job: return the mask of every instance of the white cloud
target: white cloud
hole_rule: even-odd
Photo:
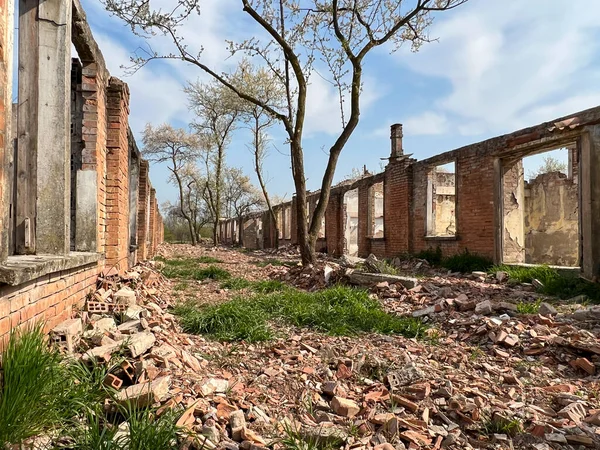
[[[449,125],[447,117],[444,114],[428,111],[418,115],[410,117],[404,121],[403,127],[405,133],[412,135],[438,135],[446,133]]]
[[[420,52],[409,57],[404,49],[398,53],[407,66],[415,72],[448,81],[452,91],[434,100],[431,110],[419,114],[431,118],[446,115],[453,127],[463,134],[491,134],[516,129],[597,105],[600,95],[597,87],[598,69],[592,66],[598,58],[600,46],[597,37],[600,30],[600,3],[577,0],[566,2],[559,0],[514,0],[492,1],[469,2],[466,6],[439,16],[430,33],[441,41],[423,46]],[[448,130],[448,122],[440,121],[444,124]]]

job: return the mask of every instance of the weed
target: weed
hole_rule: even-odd
[[[334,436],[320,437],[319,433],[317,432],[311,435],[304,436],[298,429],[288,424],[283,426],[284,437],[279,441],[285,450],[333,450],[339,447],[343,444],[344,440],[342,437],[336,438]]]
[[[474,361],[484,356],[485,354],[481,348],[479,347],[473,347],[471,350],[469,357],[470,361]]]
[[[600,290],[597,283],[592,283],[577,277],[569,277],[561,275],[558,271],[550,267],[544,265],[529,267],[506,265],[492,267],[492,271],[504,271],[509,274],[509,278],[522,283],[529,283],[536,279],[540,281],[543,285],[541,292],[548,295],[556,296],[562,299],[569,299],[581,295],[585,295],[592,303],[600,303]]]
[[[506,434],[510,436],[514,436],[523,430],[521,422],[517,419],[505,419],[499,416],[494,419],[489,419],[482,422],[483,429],[487,435],[498,434]]]
[[[334,335],[354,335],[360,332],[376,332],[386,334],[399,334],[409,337],[423,336],[426,326],[420,321],[411,317],[400,317],[386,313],[376,300],[370,299],[366,291],[342,286],[337,286],[320,291],[309,293],[288,288],[282,291],[256,295],[249,300],[239,297],[220,305],[205,307],[200,309],[190,303],[180,305],[175,308],[175,313],[181,317],[181,324],[186,332],[212,335],[215,339],[230,341],[234,340],[259,341],[271,339],[272,335],[266,321],[277,319],[298,327],[308,327]]]
[[[60,357],[57,352],[49,351],[40,325],[30,330],[21,332],[11,332],[10,339],[1,356],[2,382],[0,389],[0,447],[4,447],[7,443],[18,444],[30,437],[37,435],[49,426],[57,424],[60,420],[60,397],[62,390],[63,369],[60,364]]]
[[[539,310],[542,301],[543,300],[539,299],[537,301],[533,302],[526,302],[520,301],[517,305],[517,312],[520,314],[537,314]]]
[[[121,448],[126,448],[129,450],[174,450],[179,448],[177,441],[177,430],[176,423],[180,413],[174,410],[170,410],[158,417],[153,411],[147,408],[139,408],[133,403],[121,408],[129,425],[129,434],[126,444]]]
[[[469,273],[475,271],[486,271],[493,266],[493,261],[487,257],[473,253],[470,253],[466,248],[464,252],[443,259],[441,265],[453,272]]]

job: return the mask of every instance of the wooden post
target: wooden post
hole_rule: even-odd
[[[19,92],[17,182],[17,253],[66,254],[70,249],[70,128],[71,14],[72,2],[60,0],[20,0],[19,18]]]

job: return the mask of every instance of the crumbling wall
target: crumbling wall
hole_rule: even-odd
[[[566,266],[579,266],[579,234],[578,187],[574,180],[559,172],[554,172],[540,175],[525,185],[524,225],[525,229],[525,262],[530,263]]]
[[[503,209],[504,213],[503,228],[503,236],[504,262],[517,263],[521,263],[525,262],[525,238],[524,217],[525,211],[524,170],[521,158],[518,162],[511,164],[504,168],[503,187]]]
[[[453,173],[436,171],[434,175],[435,181],[433,187],[433,207],[435,210],[435,235],[442,236],[448,236],[456,234],[455,206],[456,199],[455,192],[455,174]]]
[[[345,193],[343,205],[344,211],[343,218],[344,216],[344,243],[345,253],[352,256],[356,256],[359,250],[358,241],[359,237],[358,233],[359,219],[359,203],[358,199],[359,193],[358,189],[354,189]]]
[[[108,274],[116,263],[122,273],[139,260],[153,257],[164,236],[163,223],[149,178],[147,161],[139,160],[140,173],[137,186],[128,184],[131,176],[129,162],[131,133],[128,127],[128,90],[126,84],[110,78],[79,1],[61,5],[60,13],[73,21],[64,27],[56,27],[49,18],[40,19],[36,6],[21,12],[20,25],[43,21],[48,33],[34,33],[27,27],[20,27],[20,46],[26,50],[27,62],[33,67],[46,61],[37,54],[51,48],[59,57],[53,64],[60,64],[57,82],[44,85],[46,78],[33,71],[27,71],[20,83],[19,121],[11,121],[11,111],[6,111],[6,99],[13,91],[5,56],[12,51],[13,11],[12,1],[0,5],[0,158],[16,145],[14,168],[34,167],[23,177],[6,177],[8,164],[0,164],[0,234],[8,231],[9,209],[18,209],[20,222],[11,230],[11,256],[5,234],[0,235],[0,347],[12,329],[43,321],[47,330],[70,316],[73,307],[80,305],[94,288],[99,274]],[[34,241],[27,247],[23,213],[31,214],[34,225],[41,209],[31,208],[43,200],[43,219],[29,232]],[[63,69],[70,70],[70,37],[80,58],[71,80],[61,78]],[[140,243],[143,251],[129,255],[130,238],[137,233],[133,241]],[[55,190],[47,188],[52,172],[60,176]],[[15,183],[29,183],[22,192],[15,188]],[[17,132],[26,129],[36,140],[22,138],[27,134]],[[45,162],[60,164],[53,172]],[[39,111],[39,117],[29,115],[31,107]],[[64,106],[56,118],[52,115],[58,106]],[[48,146],[49,135],[58,137]],[[43,199],[55,197],[56,204]],[[50,217],[58,217],[54,223],[49,222]],[[56,120],[38,120],[52,116]],[[16,193],[8,198],[3,197],[10,192]],[[54,98],[52,105],[45,99]],[[24,127],[32,122],[30,130]]]

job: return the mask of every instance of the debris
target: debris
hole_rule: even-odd
[[[354,401],[337,396],[332,399],[331,403],[331,407],[335,414],[350,418],[356,416],[360,410],[360,407]]]

